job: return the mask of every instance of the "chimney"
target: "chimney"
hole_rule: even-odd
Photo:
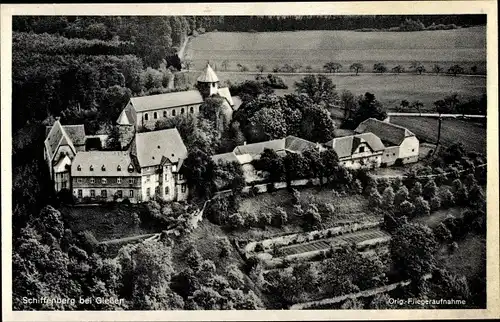
[[[244,146],[248,144],[247,143],[245,140],[243,144]]]

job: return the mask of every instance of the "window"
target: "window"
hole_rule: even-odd
[[[101,196],[102,198],[106,198],[107,196],[107,190],[101,190]]]
[[[414,150],[416,149],[412,149],[412,152],[416,151]]]
[[[90,192],[90,197],[93,198],[95,197],[95,190],[91,189]]]
[[[147,175],[146,178],[146,182],[150,182],[151,178],[151,175]]]
[[[117,196],[118,198],[122,198],[123,194],[122,195],[122,190],[117,190]]]
[[[79,189],[77,193],[78,197],[78,198],[82,198],[83,193],[81,189]]]
[[[79,164],[77,167],[77,171],[81,171],[81,167]]]
[[[176,110],[172,110],[172,116],[176,116]]]
[[[117,178],[117,184],[121,184],[121,178]]]
[[[148,121],[149,118],[148,113],[145,113],[144,118],[144,120]]]
[[[166,119],[167,115],[167,111],[163,111],[163,117],[165,117]]]
[[[91,178],[90,181],[91,184],[94,184],[95,183],[95,179],[93,178]]]
[[[67,187],[67,182],[63,181],[65,182],[62,182],[62,189],[68,188]]]
[[[132,198],[134,197],[134,190],[129,190],[129,197]]]
[[[184,114],[185,113],[185,109],[183,108],[181,108],[181,114]]]
[[[129,184],[134,184],[134,179],[133,178],[129,178],[128,182],[129,180]]]
[[[117,171],[121,171],[121,167],[119,164],[117,167]]]
[[[82,178],[78,178],[77,181],[78,183],[82,183],[83,179],[82,181]]]
[[[191,114],[194,113],[194,109],[192,105],[190,108],[190,112]]]
[[[106,184],[107,183],[107,179],[106,178],[102,178],[101,181],[102,184]]]
[[[393,153],[393,157],[394,156],[397,154]]]
[[[365,147],[360,147],[359,152],[361,153],[365,152]]]
[[[389,154],[385,155],[388,157],[389,157]]]
[[[169,187],[165,187],[165,195],[169,195]]]
[[[155,189],[155,194],[158,195],[160,194],[160,188],[158,185]]]
[[[181,187],[181,192],[184,193],[186,192],[186,184],[182,184]]]
[[[156,113],[155,111],[153,115],[154,119],[157,119],[158,117],[157,111]]]
[[[149,198],[150,194],[150,188],[147,188],[146,194]]]
[[[90,169],[89,167],[90,171],[91,171],[95,170],[94,169],[92,165],[90,165]]]
[[[102,165],[101,169],[102,171],[106,171],[106,169],[105,165]]]

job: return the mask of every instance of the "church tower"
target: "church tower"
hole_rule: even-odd
[[[198,77],[197,82],[197,87],[204,99],[205,98],[211,96],[218,93],[219,80],[217,76],[209,64],[208,63],[202,74]]]

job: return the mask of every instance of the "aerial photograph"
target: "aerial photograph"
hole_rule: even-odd
[[[157,15],[79,15],[12,15],[12,194],[12,311],[283,310],[486,309],[486,220],[487,14],[421,15]]]

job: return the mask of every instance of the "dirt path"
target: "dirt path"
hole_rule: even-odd
[[[108,240],[100,242],[100,244],[107,245],[117,244],[126,242],[130,242],[145,239],[151,237],[158,234],[152,233],[151,234],[147,234],[132,236],[118,239]]]
[[[186,48],[189,42],[192,37],[193,36],[187,36],[184,41],[180,48],[179,49],[177,54],[181,61],[184,61],[184,57],[186,50]]]

